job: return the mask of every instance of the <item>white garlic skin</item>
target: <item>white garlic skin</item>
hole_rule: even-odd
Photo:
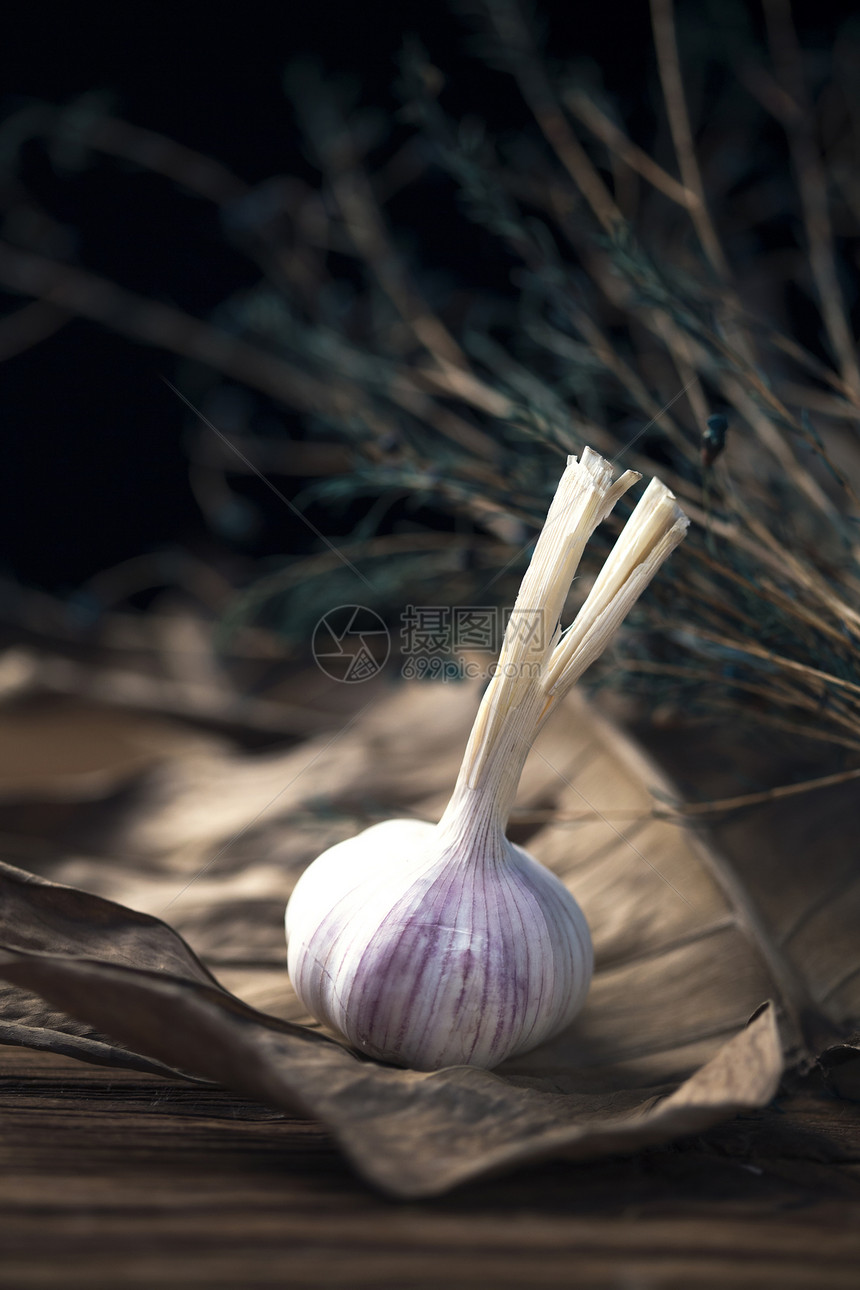
[[[489,1069],[532,1048],[564,1029],[582,1008],[592,978],[593,954],[587,923],[577,903],[560,881],[525,851],[500,836],[464,857],[464,839],[440,838],[439,827],[414,820],[390,820],[325,851],[300,878],[287,908],[288,969],[293,986],[305,1009],[362,1053],[421,1071],[466,1064]]]

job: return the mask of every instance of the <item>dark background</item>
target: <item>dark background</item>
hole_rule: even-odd
[[[296,54],[313,53],[334,78],[350,75],[361,85],[361,99],[392,115],[398,107],[391,88],[403,34],[416,32],[449,75],[456,108],[481,115],[503,131],[526,123],[525,110],[509,78],[484,67],[472,52],[474,29],[464,15],[434,4],[341,5],[326,0],[310,5],[256,6],[105,6],[93,12],[73,6],[18,6],[6,26],[0,56],[4,115],[32,98],[59,104],[91,90],[110,94],[116,114],[217,158],[250,184],[284,172],[314,177],[282,86],[283,69]],[[185,435],[190,415],[160,378],[177,376],[175,357],[120,338],[86,321],[72,321],[51,338],[2,364],[3,457],[0,478],[0,570],[23,582],[67,594],[103,569],[142,552],[181,546],[197,549],[214,541],[189,486]],[[24,150],[25,178],[68,232],[64,256],[137,291],[204,317],[230,292],[255,281],[259,271],[224,239],[217,215],[207,204],[171,190],[167,181],[106,160],[77,173],[58,175],[44,149],[34,143]],[[653,125],[655,71],[647,4],[539,5],[551,57],[593,59],[607,89],[620,98],[625,116],[646,138]],[[508,271],[504,262],[483,262],[485,238],[447,240],[426,204],[405,198],[396,212],[410,240],[450,275],[500,284]],[[243,546],[250,558],[309,547],[308,533],[251,478],[240,485],[263,510],[266,520]],[[826,48],[842,6],[804,2],[793,7],[802,43],[809,52]],[[678,7],[688,33],[708,41],[709,7]],[[25,301],[11,294],[2,298],[3,311],[13,311]],[[289,416],[282,417],[284,435],[302,433]],[[743,6],[744,19],[760,24],[757,6]],[[732,16],[723,4],[721,23]]]

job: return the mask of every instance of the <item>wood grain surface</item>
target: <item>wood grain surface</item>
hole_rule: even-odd
[[[855,1287],[860,1273],[860,1118],[855,1107],[812,1088],[699,1137],[626,1157],[585,1164],[552,1161],[512,1177],[472,1184],[443,1199],[413,1203],[386,1201],[354,1177],[326,1134],[312,1121],[287,1118],[221,1090],[197,1088],[151,1076],[97,1068],[60,1057],[5,1047],[0,1051],[0,1285],[11,1290],[47,1287],[348,1287],[352,1290],[434,1290],[438,1287],[619,1287],[636,1289],[737,1286]]]

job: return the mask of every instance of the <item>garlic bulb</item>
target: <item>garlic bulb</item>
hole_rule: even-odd
[[[587,539],[638,475],[629,471],[613,484],[611,465],[587,448],[580,459],[569,458],[512,613],[495,673],[483,696],[451,801],[439,824],[391,819],[325,851],[299,879],[286,912],[289,974],[300,1001],[313,1016],[364,1054],[426,1071],[460,1063],[490,1068],[545,1041],[566,1027],[583,1007],[594,962],[587,922],[573,897],[555,876],[504,835],[523,765],[536,734],[563,695],[601,651],[662,562],[683,537],[687,522],[666,486],[652,479],[572,625],[562,633],[557,625]]]

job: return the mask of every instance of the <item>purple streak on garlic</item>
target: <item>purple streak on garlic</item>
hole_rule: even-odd
[[[473,800],[461,805],[456,797],[439,826],[412,820],[393,820],[375,826],[324,853],[300,879],[288,908],[289,973],[298,996],[313,1015],[366,1054],[424,1070],[462,1063],[490,1068],[511,1055],[532,1048],[570,1022],[583,1004],[593,970],[591,941],[583,913],[562,883],[521,848],[511,844],[487,814],[493,803]],[[344,892],[332,905],[332,891]]]
[[[611,465],[587,448],[579,461],[570,457],[520,591],[496,671],[481,702],[451,802],[439,824],[392,819],[324,852],[300,878],[287,908],[288,971],[300,1001],[318,1020],[369,1056],[424,1070],[459,1064],[490,1068],[551,1038],[572,1021],[585,1002],[593,967],[591,940],[584,914],[563,884],[524,850],[510,843],[504,833],[526,756],[537,733],[558,701],[600,652],[664,559],[683,537],[687,522],[666,487],[653,480],[623,531],[579,614],[564,634],[556,626],[588,536],[638,476],[629,471],[613,485]],[[522,632],[524,617],[539,611],[552,631],[548,640]]]

